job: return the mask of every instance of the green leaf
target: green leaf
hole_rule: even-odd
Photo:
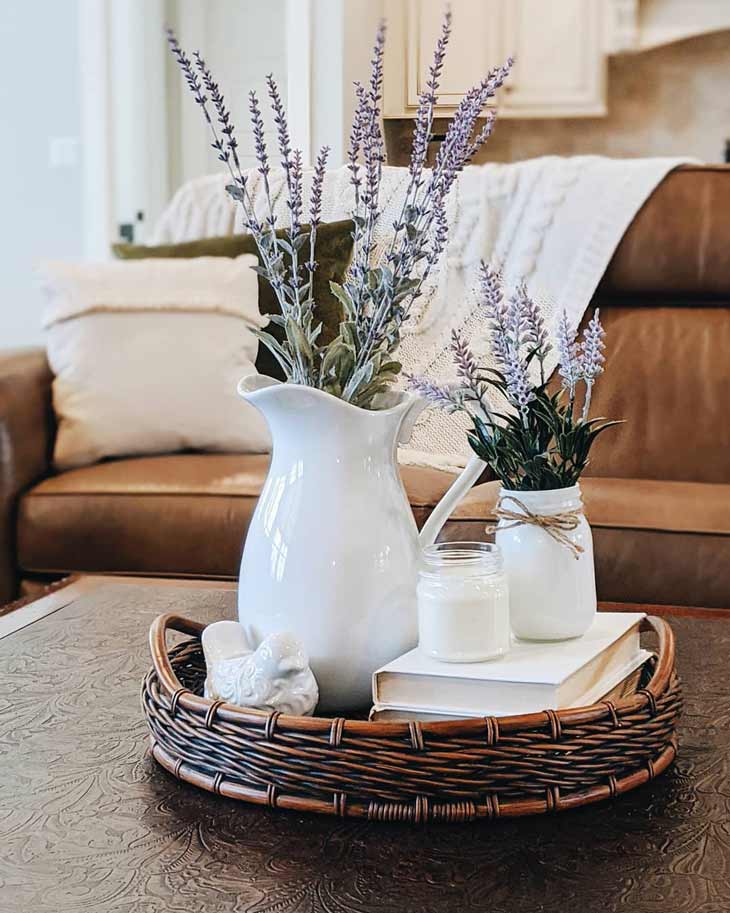
[[[310,343],[314,344],[320,335],[322,331],[323,327],[323,323],[320,321],[314,328],[309,331],[309,337]]]
[[[257,338],[269,349],[277,360],[285,374],[288,378],[291,377],[293,362],[289,354],[279,342],[270,334],[255,327],[252,331]]]
[[[373,376],[374,370],[374,366],[372,360],[370,360],[353,372],[343,389],[342,398],[349,401],[361,385],[363,386],[369,383]]]
[[[393,303],[395,304],[401,301],[413,293],[420,283],[420,280],[416,279],[408,279],[402,281],[397,284],[395,293],[393,299]]]
[[[298,353],[308,362],[311,362],[313,353],[311,346],[298,323],[292,318],[287,318],[285,325],[286,335],[293,352]]]
[[[342,306],[346,317],[351,320],[355,320],[356,310],[352,299],[346,288],[337,282],[330,280],[329,284],[331,292],[338,299]]]
[[[355,351],[357,347],[357,337],[356,324],[351,321],[342,321],[339,326],[339,332],[344,342],[348,345],[353,347]]]
[[[342,337],[338,337],[325,348],[320,369],[320,377],[324,379],[337,380],[340,390],[344,382],[350,377],[355,365],[355,349],[343,342]]]
[[[250,268],[256,273],[271,282],[272,272],[266,267],[258,265],[252,265]]]
[[[245,198],[245,194],[243,189],[239,185],[233,184],[227,184],[225,189],[232,198],[238,202],[244,202]]]
[[[367,284],[369,289],[373,291],[379,289],[382,283],[382,274],[380,269],[376,268],[368,270],[367,277]]]

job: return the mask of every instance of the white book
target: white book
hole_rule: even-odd
[[[582,707],[604,700],[616,701],[636,691],[641,675],[641,669],[647,659],[653,655],[650,651],[642,649],[632,661],[621,671],[608,677],[597,687],[592,689],[569,705],[571,707]],[[431,722],[469,718],[482,718],[484,714],[436,711],[423,709],[413,710],[405,707],[383,704],[375,704],[370,711],[369,721],[407,721],[416,720],[426,722]],[[489,714],[497,717],[503,714]],[[552,709],[568,709],[562,707]],[[542,710],[549,708],[538,708]]]
[[[416,648],[378,669],[373,675],[373,704],[451,715],[513,715],[587,704],[598,699],[626,674],[626,670],[640,656],[639,626],[645,615],[641,613],[598,613],[591,628],[583,637],[557,643],[539,643],[514,640],[507,656],[487,662],[473,663],[443,663],[425,655]]]

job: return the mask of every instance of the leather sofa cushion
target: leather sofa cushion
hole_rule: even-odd
[[[244,536],[266,475],[269,459],[267,455],[180,454],[103,462],[45,479],[21,499],[18,522],[18,558],[21,569],[29,573],[61,573],[83,571],[236,578]],[[454,479],[450,473],[430,469],[403,467],[402,476],[419,526]]]
[[[691,307],[633,307],[612,305],[601,309],[601,318],[606,331],[608,370],[595,385],[591,414],[626,420],[624,425],[610,429],[598,439],[592,452],[589,472],[591,476],[690,481],[709,483],[730,483],[730,423],[728,419],[727,392],[730,386],[730,308]],[[730,301],[730,268],[726,282]]]
[[[266,473],[268,458],[264,455],[196,455],[185,454],[108,462],[47,478],[21,499],[18,524],[19,564],[26,574],[55,574],[79,571],[223,578],[236,578],[243,539]],[[730,608],[730,485],[613,478],[583,478],[582,485],[587,512],[594,529],[599,595],[600,599]],[[457,509],[444,534],[449,539],[483,539],[500,484],[493,482],[476,486]],[[401,471],[418,524],[423,523],[454,477],[446,472],[405,466]]]
[[[670,482],[659,480],[585,477],[580,481],[587,516],[593,528],[636,529],[669,532],[686,532],[730,537],[730,484],[711,484],[688,482]],[[491,520],[500,487],[500,482],[489,482],[473,487],[454,512],[453,519],[486,522]]]
[[[664,179],[637,214],[616,250],[599,287],[599,294],[632,295],[635,305],[641,303],[641,296],[677,298],[688,296],[727,299],[730,286],[730,248],[727,242],[727,214],[730,209],[730,166],[689,165],[675,170]]]

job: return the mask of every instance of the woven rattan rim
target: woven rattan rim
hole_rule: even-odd
[[[172,650],[179,664],[182,653],[199,651],[199,638],[205,626],[170,613],[157,618],[149,633],[154,667],[143,681],[142,702],[151,732],[151,753],[158,763],[179,779],[223,796],[272,807],[381,821],[453,822],[554,812],[612,798],[651,781],[671,764],[676,754],[675,724],[681,709],[681,692],[674,667],[675,646],[672,628],[659,617],[646,618],[640,630],[655,632],[660,643],[649,681],[634,694],[616,702],[604,701],[587,707],[506,717],[424,722],[367,721],[338,718],[299,717],[248,709],[200,697],[181,685],[168,655],[167,635],[170,630],[189,635],[195,640]],[[444,767],[446,756],[458,765],[484,763],[475,786],[472,774]],[[505,771],[513,786],[504,784]]]
[[[341,739],[344,732],[372,736],[410,735],[414,728],[424,734],[445,735],[471,735],[485,728],[485,719],[491,720],[500,732],[509,732],[536,727],[555,720],[559,726],[582,724],[630,714],[654,704],[657,698],[667,689],[675,663],[675,638],[670,625],[660,617],[650,616],[642,621],[641,632],[653,631],[659,639],[658,658],[651,680],[642,691],[616,702],[603,702],[586,707],[505,717],[471,719],[425,723],[349,720],[334,718],[294,716],[241,708],[227,703],[219,703],[215,714],[222,720],[232,723],[266,725],[262,722],[275,716],[275,728],[296,732],[317,734],[337,730]],[[172,630],[199,638],[206,625],[169,613],[158,617],[151,626],[149,638],[153,664],[162,688],[176,704],[195,714],[207,715],[213,702],[183,688],[172,668],[167,652],[167,631]]]

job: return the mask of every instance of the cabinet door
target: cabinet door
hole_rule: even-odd
[[[500,115],[511,117],[596,116],[605,114],[605,58],[603,36],[603,8],[601,0],[565,0],[549,3],[544,0],[508,0],[503,7],[504,37],[508,53],[515,55],[516,63],[500,109]]]
[[[502,62],[501,36],[502,28],[502,0],[452,0],[452,34],[440,84],[438,111],[446,113],[457,106],[468,89],[483,78],[489,69]],[[419,94],[424,88],[434,49],[439,36],[445,7],[443,0],[407,0],[407,106],[412,109],[417,106]]]

